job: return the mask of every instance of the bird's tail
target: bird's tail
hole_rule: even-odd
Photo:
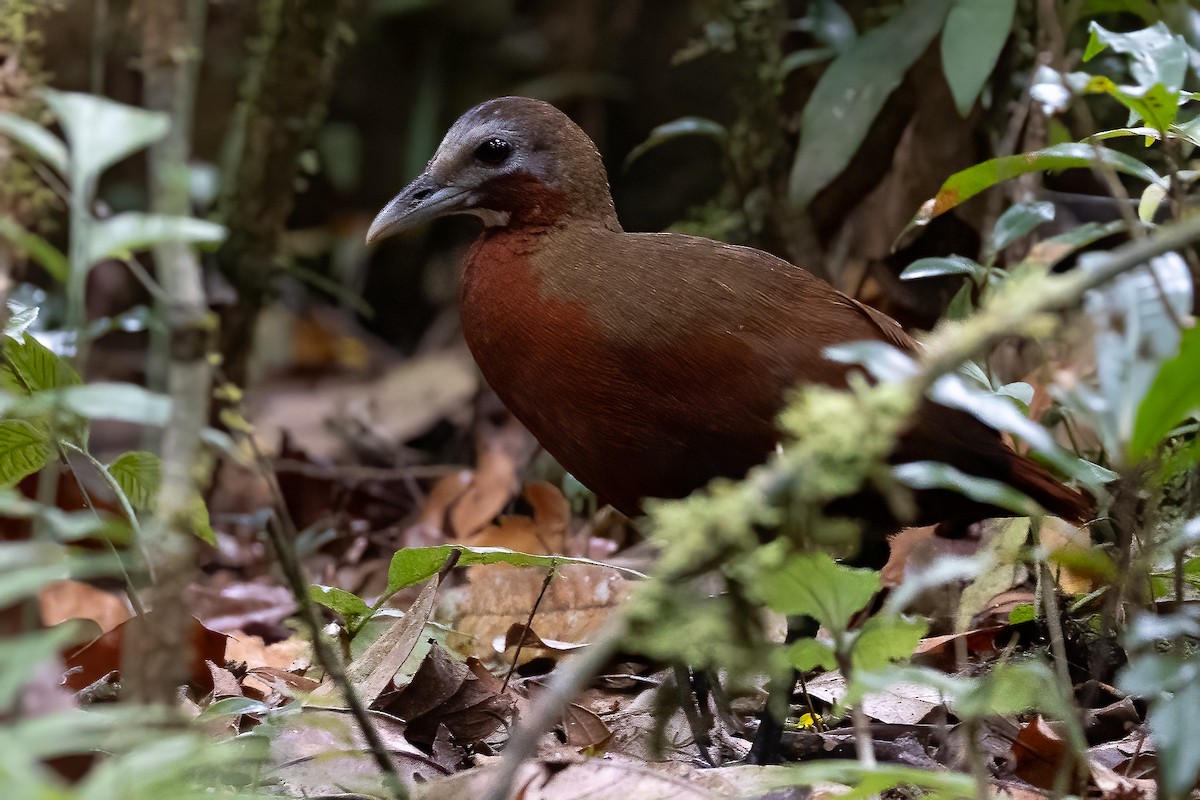
[[[1011,462],[1012,471],[1008,482],[1015,488],[1021,491],[1036,501],[1051,514],[1075,523],[1083,523],[1094,518],[1096,509],[1096,500],[1086,491],[1072,489],[1064,485],[1047,470],[1036,462],[1022,456],[1017,456]]]

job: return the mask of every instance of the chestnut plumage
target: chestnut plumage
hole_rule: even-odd
[[[600,154],[586,134],[554,106],[528,98],[508,97],[488,101],[467,112],[451,127],[425,171],[381,211],[367,234],[370,243],[429,219],[452,214],[475,214],[486,226],[464,261],[461,294],[463,332],[487,382],[549,452],[596,494],[627,514],[637,514],[645,497],[681,497],[717,476],[738,477],[765,459],[780,438],[775,420],[792,388],[803,383],[846,386],[848,368],[823,356],[830,344],[876,339],[910,351],[916,345],[895,321],[841,293],[808,272],[762,251],[675,233],[629,233],[618,223]],[[933,460],[946,462],[967,473],[1003,481],[1026,493],[1054,514],[1079,522],[1092,515],[1092,502],[1006,446],[999,434],[968,414],[925,401],[900,439],[893,461]],[[945,490],[917,492],[917,523],[965,523],[1005,513]],[[875,522],[890,519],[881,500],[864,495],[851,502],[852,512]]]

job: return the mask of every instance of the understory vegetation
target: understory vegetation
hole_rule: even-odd
[[[1184,0],[906,0],[902,2],[715,0],[559,4],[380,0],[15,2],[0,7],[0,292],[6,297],[0,385],[0,792],[4,798],[367,797],[783,797],[791,786],[850,796],[1188,798],[1200,779],[1200,220],[1200,11]],[[373,212],[422,167],[449,122],[480,99],[505,94],[543,96],[575,117],[602,149],[624,227],[684,231],[776,252],[899,320],[922,344],[916,355],[879,343],[846,343],[826,355],[859,368],[848,390],[799,386],[779,421],[786,442],[741,481],[720,480],[682,500],[653,500],[640,520],[620,518],[552,462],[482,383],[457,333],[454,266],[476,228],[449,222],[368,253],[362,243]],[[887,459],[923,397],[972,414],[1097,502],[1096,518],[1079,527],[1054,518],[1014,488],[931,461],[892,466]],[[944,488],[1013,512],[949,543],[920,528],[899,533],[883,571],[850,567],[863,526],[828,510],[867,486],[903,518],[915,490]],[[742,765],[766,691],[796,669],[806,677],[791,706],[782,767]],[[784,618],[813,617],[820,635],[784,642]]]

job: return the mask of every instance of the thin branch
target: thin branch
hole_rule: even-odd
[[[390,753],[361,698],[348,678],[340,657],[329,644],[322,632],[322,622],[315,605],[309,597],[308,586],[292,545],[298,534],[272,466],[261,450],[252,434],[243,432],[241,436],[252,452],[271,493],[275,511],[267,530],[280,567],[296,600],[302,621],[308,629],[317,661],[342,692],[349,708],[366,740],[372,756],[382,773],[387,789],[396,800],[407,800],[408,793],[398,774]]]

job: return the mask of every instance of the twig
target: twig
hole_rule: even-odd
[[[618,611],[606,624],[597,635],[596,641],[585,650],[565,662],[554,673],[543,692],[532,706],[528,717],[515,731],[504,750],[504,756],[490,790],[486,795],[486,800],[509,800],[513,781],[521,764],[535,753],[538,741],[544,731],[548,730],[561,715],[565,704],[583,688],[616,651],[627,625],[624,614]]]
[[[523,630],[521,638],[518,643],[508,670],[502,683],[501,692],[506,690],[510,680],[516,669],[519,661],[519,657],[523,649],[526,637],[531,631],[532,622],[537,610],[540,605],[551,582],[556,573],[556,569],[552,566],[547,573],[537,597],[531,608]],[[462,551],[454,551],[457,553]]]
[[[309,631],[317,661],[342,692],[350,711],[360,728],[376,763],[382,772],[387,789],[396,800],[407,800],[408,794],[391,759],[391,754],[370,717],[367,709],[346,674],[340,658],[329,645],[322,632],[322,622],[309,596],[307,584],[291,544],[297,535],[296,527],[287,509],[283,494],[269,461],[261,451],[252,434],[242,432],[242,436],[252,452],[268,484],[276,511],[267,529],[281,569],[297,602],[301,618]]]

